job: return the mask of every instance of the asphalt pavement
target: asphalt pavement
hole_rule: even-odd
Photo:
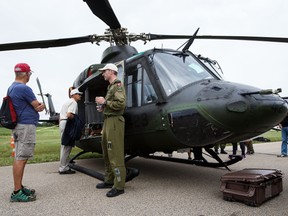
[[[263,168],[280,169],[283,173],[283,192],[278,196],[264,203],[258,207],[251,207],[239,202],[231,202],[223,200],[223,195],[220,189],[220,182],[221,176],[229,172],[224,168],[208,168],[191,165],[160,161],[142,158],[136,158],[128,162],[128,166],[140,169],[140,175],[126,184],[125,194],[110,199],[105,196],[107,189],[96,189],[95,187],[99,180],[78,172],[72,175],[59,175],[57,171],[59,162],[36,164],[28,164],[25,171],[24,184],[36,189],[37,201],[28,203],[12,203],[8,201],[13,188],[12,166],[0,167],[0,216],[18,216],[22,215],[37,216],[58,216],[115,215],[120,216],[125,215],[150,216],[161,215],[224,216],[260,215],[273,216],[288,215],[288,182],[287,178],[288,168],[288,158],[280,158],[276,156],[280,151],[281,142],[254,144],[255,154],[249,155],[243,160],[229,167],[232,172],[248,168]],[[103,172],[103,159],[88,159],[86,160],[77,160],[77,164]],[[187,153],[173,153],[173,157],[180,157],[187,158]],[[229,145],[226,149],[230,154],[233,148]],[[221,154],[221,159],[226,159],[228,155]]]

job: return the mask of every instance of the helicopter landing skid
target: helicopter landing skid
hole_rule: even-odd
[[[189,164],[200,166],[216,168],[221,167],[225,167],[227,170],[232,171],[227,167],[229,166],[240,161],[243,158],[239,155],[236,155],[232,157],[227,161],[223,161],[218,157],[221,162],[220,162],[215,158],[211,155],[212,157],[218,161],[218,163],[213,162],[209,162],[205,159],[204,158],[200,160],[196,159],[191,160],[179,158],[168,157],[162,156],[149,155],[144,157],[146,158],[160,160],[173,162]]]
[[[87,151],[81,151],[72,158],[70,160],[68,164],[68,166],[72,169],[80,172],[95,178],[99,180],[104,181],[104,174],[101,173],[97,171],[83,167],[83,166],[76,165],[76,163],[74,160],[78,157],[83,154],[88,153]],[[139,175],[139,170],[135,168],[127,167],[126,168],[126,182],[130,181],[131,180]]]

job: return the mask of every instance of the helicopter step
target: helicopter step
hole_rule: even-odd
[[[95,178],[99,180],[104,181],[104,174],[101,173],[97,171],[93,170],[77,165],[76,166],[76,162],[74,160],[78,157],[83,154],[88,153],[87,151],[82,151],[80,152],[72,158],[71,159],[69,162],[69,167],[72,169],[80,172]],[[131,181],[131,180],[139,175],[139,170],[135,168],[127,167],[126,168],[126,182]]]

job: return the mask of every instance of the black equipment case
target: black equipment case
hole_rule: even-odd
[[[282,171],[275,169],[254,169],[244,169],[243,170],[225,174],[221,178],[221,185],[220,189],[223,193],[223,199],[229,201],[239,201],[243,202],[247,205],[254,206],[259,206],[265,201],[274,197],[278,195],[282,192],[283,188],[282,183]]]

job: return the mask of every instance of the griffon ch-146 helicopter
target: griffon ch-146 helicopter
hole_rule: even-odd
[[[288,38],[237,36],[227,36],[197,35],[198,30],[192,35],[129,34],[126,28],[122,28],[110,5],[109,0],[84,0],[94,14],[110,27],[103,35],[92,35],[81,37],[52,40],[13,43],[0,45],[0,51],[10,50],[40,48],[67,46],[86,42],[99,43],[103,41],[109,42],[110,46],[103,53],[101,63],[90,66],[79,75],[73,85],[83,92],[83,98],[79,105],[79,116],[85,123],[82,138],[75,144],[84,151],[74,157],[69,165],[74,169],[103,180],[103,175],[75,164],[73,160],[85,152],[101,152],[101,130],[103,122],[103,114],[96,111],[95,96],[105,96],[107,90],[108,82],[104,80],[98,69],[102,67],[107,63],[115,63],[119,69],[118,76],[124,83],[127,96],[127,107],[124,115],[126,123],[125,130],[125,145],[126,161],[138,156],[186,163],[210,167],[226,167],[241,160],[240,156],[233,157],[223,162],[212,149],[215,144],[228,143],[244,140],[262,134],[276,125],[287,115],[288,110],[286,101],[277,94],[282,90],[264,90],[252,86],[224,81],[215,68],[215,62],[201,56],[194,55],[189,49],[195,39],[212,39],[243,40],[281,42],[288,42]],[[152,49],[139,53],[130,43],[139,40],[146,42],[161,39],[188,39],[181,50],[165,49]],[[194,155],[194,161],[171,157],[158,157],[152,154],[158,152],[170,153],[190,147]],[[130,176],[130,179],[138,173],[134,170]],[[216,163],[209,161],[207,157],[215,159]]]

